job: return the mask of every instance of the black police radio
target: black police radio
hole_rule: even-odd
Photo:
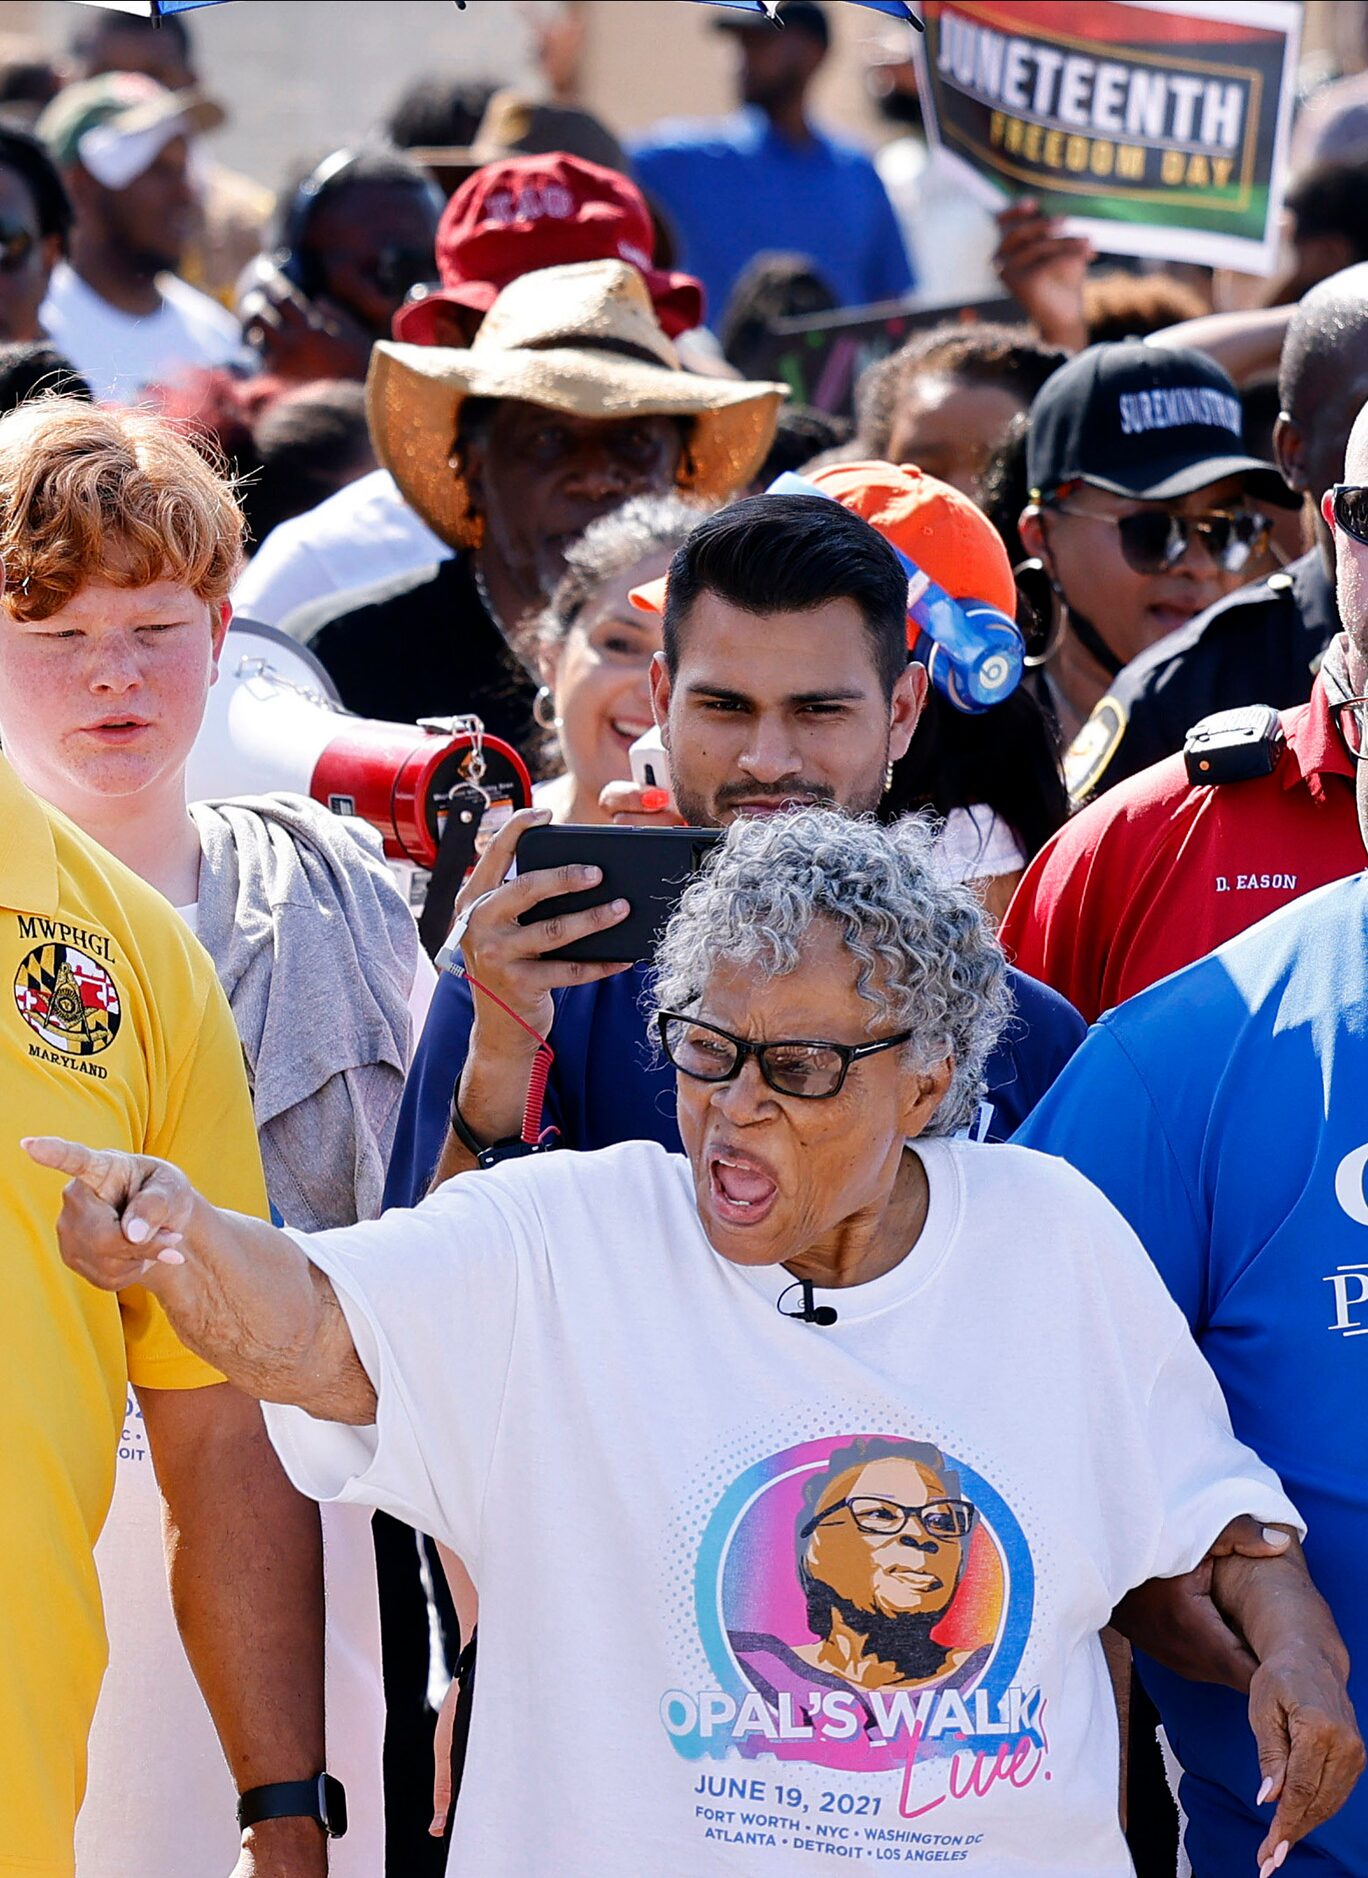
[[[1187,776],[1192,786],[1237,782],[1271,774],[1278,764],[1284,744],[1284,734],[1279,713],[1267,705],[1257,704],[1211,714],[1198,722],[1187,732],[1183,751]]]

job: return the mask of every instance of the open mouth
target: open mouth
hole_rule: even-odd
[[[777,1182],[759,1163],[744,1155],[713,1153],[708,1160],[709,1193],[713,1210],[718,1217],[728,1223],[743,1226],[754,1226],[766,1217],[777,1201],[779,1190]]]
[[[615,737],[621,740],[628,747],[653,727],[651,723],[613,718],[609,720],[609,727]]]

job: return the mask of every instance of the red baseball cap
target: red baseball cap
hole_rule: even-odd
[[[409,344],[437,344],[436,314],[444,306],[487,312],[502,289],[523,274],[565,264],[608,259],[627,260],[643,274],[662,329],[671,338],[702,323],[704,299],[701,283],[690,275],[655,269],[650,263],[655,234],[644,198],[630,179],[589,161],[559,152],[487,162],[453,194],[442,216],[435,241],[441,288],[401,308],[393,319],[393,338]]]

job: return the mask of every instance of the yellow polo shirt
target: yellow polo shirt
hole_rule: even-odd
[[[32,1163],[17,1144],[24,1134],[49,1134],[168,1159],[217,1203],[264,1215],[264,1186],[239,1040],[210,960],[163,898],[25,788],[0,759],[0,1429],[0,1874],[71,1878],[73,1831],[85,1780],[85,1744],[105,1662],[104,1626],[92,1550],[110,1503],[128,1381],[162,1389],[200,1387],[221,1379],[179,1343],[157,1301],[140,1288],[101,1293],[60,1262],[54,1230],[64,1178]]]

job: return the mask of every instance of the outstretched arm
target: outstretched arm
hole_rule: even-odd
[[[376,1419],[377,1394],[359,1359],[334,1288],[287,1234],[259,1221],[213,1207],[196,1192],[179,1169],[150,1157],[93,1149],[57,1138],[38,1137],[22,1143],[36,1162],[73,1176],[64,1192],[57,1228],[61,1255],[70,1268],[99,1288],[115,1291],[139,1283],[155,1294],[182,1341],[248,1395],[298,1407],[321,1419],[364,1425]]]

